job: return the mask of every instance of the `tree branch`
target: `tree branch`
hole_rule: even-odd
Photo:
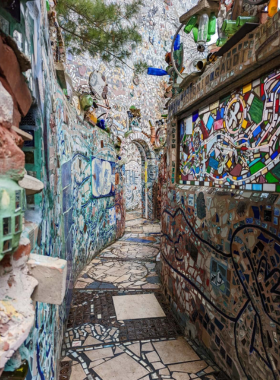
[[[67,33],[69,33],[73,35],[78,38],[79,38],[85,42],[90,44],[91,45],[98,47],[98,45],[87,39],[75,33],[68,30],[62,26],[60,24],[61,29],[62,29]],[[135,70],[124,61],[120,58],[106,49],[104,49],[107,53],[124,64],[133,71]]]
[[[108,33],[103,30],[100,26],[96,25],[96,22],[95,22],[86,16],[87,15],[82,14],[79,12],[74,8],[66,4],[65,7],[71,10],[75,13],[76,13],[83,18],[84,18],[90,23],[94,25],[94,27],[95,27],[105,33],[108,34]],[[107,20],[105,19],[100,21],[101,24]]]

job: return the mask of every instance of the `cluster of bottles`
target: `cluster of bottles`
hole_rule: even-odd
[[[149,75],[160,76],[169,75],[168,70],[169,66],[168,66],[166,70],[162,69],[149,67],[147,71],[148,76]],[[174,44],[174,51],[176,51],[180,49],[180,35],[178,34],[175,39]],[[168,59],[168,61],[166,58],[166,61],[170,66],[171,62],[171,53],[167,53]]]
[[[227,39],[231,37],[246,23],[257,23],[258,21],[258,17],[254,16],[240,16],[235,20],[225,19],[222,25],[222,26],[219,39],[217,41],[217,46],[223,46]]]
[[[194,15],[190,17],[183,31],[188,34],[192,31],[194,40],[198,45],[198,50],[203,52],[205,48],[205,44],[211,40],[211,36],[216,33],[217,20],[214,12],[212,12],[209,17],[207,13],[199,15]],[[218,31],[219,36],[215,44],[220,47],[224,45],[228,39],[234,35],[245,23],[258,23],[259,21],[258,16],[240,16],[235,20],[225,19],[221,27]],[[278,10],[278,0],[270,0],[267,8],[269,17],[273,17]],[[148,75],[163,76],[168,74],[167,70],[149,67],[147,73]],[[179,50],[180,48],[180,35],[177,36],[174,42],[174,51]]]
[[[205,12],[201,15],[193,15],[188,21],[184,29],[185,33],[189,34],[192,30],[194,41],[200,45],[204,45],[211,40],[211,35],[214,35],[216,31],[216,18],[214,12],[208,16]],[[220,30],[218,31],[219,37],[216,42],[216,46],[223,46],[228,39],[232,36],[246,23],[258,23],[259,21],[258,17],[254,16],[240,16],[235,20],[225,19]],[[278,10],[278,0],[270,0],[267,8],[269,17],[273,17]]]
[[[249,23],[258,23],[260,19],[256,16],[239,16],[236,20],[226,19],[224,21],[221,29],[219,32],[219,37],[216,44],[218,46],[223,46],[227,39],[233,36],[244,24]],[[270,0],[267,8],[268,16],[272,17],[277,13],[278,9],[278,0]]]
[[[204,45],[211,40],[211,36],[215,34],[216,30],[216,19],[215,14],[214,12],[210,14],[210,17],[205,13],[199,16],[200,15],[195,15],[191,16],[186,25],[184,29],[184,32],[188,34],[192,31],[193,35],[194,41],[200,45]]]

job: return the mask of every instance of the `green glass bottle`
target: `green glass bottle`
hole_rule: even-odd
[[[210,42],[211,38],[211,35],[209,33],[207,36],[207,42]]]
[[[222,25],[222,31],[224,31],[227,36],[231,36],[235,34],[239,28],[236,24],[236,20],[224,20],[223,24]]]
[[[196,24],[192,29],[194,41],[195,42],[197,43],[198,35],[198,27]]]
[[[6,371],[3,372],[1,376],[1,379],[6,380],[25,380],[28,374],[28,370],[29,368],[27,360],[24,360],[21,366],[17,369],[12,372]]]
[[[192,16],[191,16],[186,25],[184,29],[184,32],[187,34],[189,34],[193,28],[196,24],[197,23],[198,15],[194,15]]]
[[[215,14],[213,11],[210,15],[209,19],[208,30],[208,34],[210,35],[214,35],[216,31],[216,19]]]
[[[229,38],[218,38],[217,43],[216,41],[216,46],[221,47],[225,44],[228,39]]]
[[[83,93],[80,97],[80,102],[82,109],[86,111],[87,110],[91,107],[93,103],[93,99],[90,95],[84,94]]]
[[[246,23],[258,23],[259,21],[258,17],[254,16],[239,16],[238,18],[237,16],[236,25],[239,27],[243,26]]]

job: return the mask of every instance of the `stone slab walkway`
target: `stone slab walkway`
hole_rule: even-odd
[[[123,238],[101,252],[82,272],[76,283],[62,351],[60,380],[138,380],[167,379],[179,380],[200,379],[207,380],[226,379],[219,369],[194,342],[188,341],[184,338],[170,310],[169,305],[161,290],[160,281],[155,269],[160,246],[160,223],[151,222],[141,218],[139,211],[127,213],[126,232]]]

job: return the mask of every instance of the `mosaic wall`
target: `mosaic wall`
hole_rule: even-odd
[[[24,235],[30,239],[32,251],[44,255],[65,258],[68,264],[66,297],[61,307],[36,302],[35,325],[21,349],[21,356],[29,361],[29,370],[26,379],[56,379],[64,324],[67,318],[72,296],[73,283],[84,266],[104,247],[123,235],[125,222],[124,183],[125,175],[124,168],[118,165],[113,141],[108,133],[83,121],[83,113],[79,116],[69,102],[57,82],[57,73],[54,64],[57,57],[51,48],[48,31],[51,24],[51,36],[58,36],[52,29],[52,21],[47,19],[46,4],[35,1],[21,5],[21,24],[16,23],[10,15],[1,9],[1,26],[5,19],[6,33],[13,35],[16,29],[19,36],[18,45],[32,60],[32,69],[26,73],[26,79],[35,101],[26,118],[22,119],[21,128],[35,137],[32,144],[28,143],[23,146],[27,171],[42,181],[45,187],[42,193],[27,198]],[[9,369],[16,365],[16,361],[10,360]]]
[[[274,16],[268,19],[261,17],[262,23],[249,33],[245,34],[242,39],[238,41],[238,44],[231,46],[227,53],[220,57],[205,70],[201,75],[195,78],[186,85],[180,95],[171,101],[168,106],[170,115],[195,107],[206,97],[210,96],[213,91],[217,92],[221,90],[224,92],[225,88],[229,87],[228,92],[233,90],[232,86],[234,77],[238,76],[239,78],[247,76],[253,72],[258,72],[255,76],[260,76],[266,73],[274,67],[271,63],[275,57],[279,56],[280,52],[280,46],[278,37],[280,26],[280,12],[278,11]],[[253,13],[258,13],[257,8],[253,3],[249,5],[244,2],[242,6],[253,8]],[[244,79],[245,86],[251,79]],[[227,2],[227,6],[231,6],[232,2]],[[244,16],[248,14],[248,10],[244,11]],[[261,14],[266,16],[265,12]]]
[[[134,149],[133,159],[126,164],[125,165],[125,190],[126,206],[126,210],[129,211],[137,209],[142,208],[141,196],[142,190],[141,185],[142,181],[141,176],[141,157],[137,147],[133,144],[130,144],[135,147]]]
[[[67,70],[73,81],[74,88],[77,89],[87,85],[90,73],[94,71],[104,75],[108,86],[108,92],[107,96],[111,107],[108,114],[108,120],[111,127],[119,136],[123,136],[128,128],[128,122],[127,111],[132,105],[141,110],[141,125],[139,130],[150,133],[149,119],[155,126],[155,121],[161,118],[161,115],[166,113],[164,107],[167,100],[164,96],[165,90],[169,77],[157,77],[149,76],[145,73],[135,77],[133,71],[128,67],[121,63],[118,68],[110,63],[106,65],[99,59],[92,60],[86,54],[78,57],[67,54]],[[151,2],[145,1],[136,21],[143,39],[143,43],[133,52],[133,57],[128,63],[130,67],[133,67],[133,61],[143,60],[151,67],[166,69],[165,54],[170,52],[173,37],[180,24],[179,17],[198,2],[195,0],[167,0],[165,1],[159,0]],[[193,38],[185,34],[181,36],[187,44],[189,48],[194,47]],[[101,114],[108,110],[100,108],[97,114]],[[196,54],[194,49],[192,55]]]
[[[163,231],[162,248],[162,277],[167,294],[171,297],[173,308],[185,329],[186,334],[198,338],[209,350],[215,360],[229,375],[231,379],[279,379],[279,353],[278,346],[280,330],[279,293],[280,274],[279,270],[280,254],[278,216],[280,208],[280,198],[276,195],[261,194],[252,192],[242,194],[237,189],[230,193],[204,187],[190,187],[184,190],[164,189],[163,196],[162,227]]]
[[[181,183],[194,185],[217,186],[258,191],[275,191],[280,192],[279,180],[280,176],[279,151],[279,127],[280,123],[279,108],[280,74],[276,71],[243,86],[230,95],[194,113],[189,117],[181,121],[180,126],[180,175]]]
[[[233,379],[278,379],[280,374],[279,340],[280,336],[279,286],[280,282],[279,212],[280,208],[278,167],[279,85],[279,70],[276,70],[241,86],[227,96],[208,105],[178,123],[179,132],[177,137],[177,119],[170,114],[167,138],[167,148],[166,170],[168,183],[162,185],[162,280],[173,309],[185,330],[186,335],[195,338],[206,347],[215,362]]]

